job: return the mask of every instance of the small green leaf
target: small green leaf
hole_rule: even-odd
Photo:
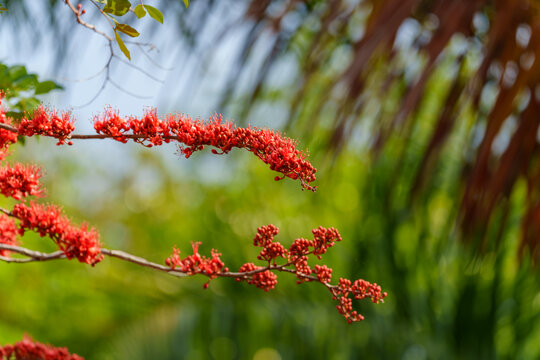
[[[28,74],[25,67],[21,65],[16,65],[8,68],[7,73],[8,71],[8,76],[14,81]]]
[[[33,88],[38,84],[38,80],[37,75],[33,74],[29,74],[18,78],[17,80],[13,82],[13,87],[20,91],[24,91]]]
[[[145,11],[143,6],[140,4],[134,8],[134,12],[135,14],[139,19],[144,17],[146,15],[146,11]]]
[[[184,0],[184,3],[187,9],[189,6],[189,0]]]
[[[46,81],[42,82],[39,82],[35,88],[35,95],[44,94],[48,93],[53,90],[58,89],[63,89],[63,87],[59,85],[52,81]]]
[[[156,8],[149,5],[144,5],[144,7],[150,16],[157,21],[163,24],[164,18],[162,13]]]
[[[17,108],[25,112],[29,113],[34,110],[39,106],[41,102],[36,98],[32,97],[28,98],[24,98],[19,101],[15,106]]]
[[[24,117],[24,113],[23,112],[11,111],[7,111],[5,114],[8,118],[16,120],[18,122]],[[19,139],[24,138],[24,136],[20,137],[19,138]]]
[[[126,24],[117,24],[115,28],[115,30],[119,31],[129,36],[133,37],[137,37],[140,35],[138,31],[130,26]]]
[[[129,60],[131,60],[130,53],[129,51],[122,40],[117,32],[115,30],[115,37],[117,42],[120,49]]]
[[[103,9],[104,12],[107,13],[118,16],[122,16],[128,12],[131,6],[131,3],[127,0],[107,0],[107,4],[106,5]]]

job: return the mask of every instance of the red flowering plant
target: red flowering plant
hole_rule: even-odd
[[[66,348],[61,348],[43,344],[34,341],[26,335],[23,340],[13,345],[0,346],[0,360],[8,360],[12,359],[23,360],[83,360],[83,358],[75,354],[70,354]]]
[[[35,198],[44,197],[45,191],[39,181],[42,173],[37,165],[9,164],[4,160],[0,168],[0,193],[17,201],[11,209],[0,208],[0,260],[11,263],[22,263],[60,259],[77,259],[81,262],[95,266],[107,255],[179,277],[199,275],[209,278],[204,287],[208,287],[210,281],[220,277],[227,277],[246,282],[266,291],[274,289],[278,281],[277,273],[287,273],[296,277],[297,283],[316,282],[326,287],[337,302],[337,309],[349,323],[365,319],[353,308],[353,301],[368,298],[374,303],[382,302],[386,295],[377,284],[361,280],[339,279],[337,284],[332,284],[332,269],[326,265],[309,265],[312,261],[322,259],[329,249],[342,239],[337,229],[320,227],[312,231],[312,239],[296,239],[287,247],[274,239],[280,230],[273,225],[259,227],[253,241],[253,245],[262,249],[256,259],[261,263],[248,262],[240,266],[238,271],[230,271],[221,258],[221,253],[212,248],[209,258],[199,252],[200,242],[192,243],[193,253],[183,257],[177,247],[163,265],[124,252],[103,247],[96,229],[86,224],[74,225],[58,205],[38,203]],[[0,102],[0,142],[2,159],[6,156],[9,147],[16,142],[18,137],[29,137],[39,135],[58,139],[57,145],[73,145],[73,140],[92,139],[111,139],[125,143],[131,140],[147,147],[157,146],[172,142],[178,145],[179,152],[188,157],[195,151],[203,150],[204,146],[211,146],[213,154],[226,154],[234,148],[246,149],[254,154],[273,170],[281,174],[274,179],[280,180],[286,177],[300,181],[302,189],[317,190],[312,184],[315,180],[316,170],[307,159],[306,155],[298,150],[296,142],[274,131],[252,127],[240,128],[216,115],[212,116],[209,121],[196,120],[183,115],[168,115],[163,118],[158,117],[156,110],[147,111],[142,117],[122,117],[115,111],[108,109],[94,120],[95,134],[86,135],[74,134],[74,118],[70,112],[60,113],[42,106],[16,124],[6,117]],[[44,253],[22,247],[20,238],[28,231],[50,238],[58,247],[58,252]]]

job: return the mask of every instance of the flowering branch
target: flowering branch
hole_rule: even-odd
[[[285,273],[295,275],[298,283],[317,282],[325,286],[338,303],[337,310],[349,323],[365,319],[353,307],[353,301],[368,298],[374,303],[382,302],[387,295],[377,284],[360,279],[352,281],[341,277],[336,285],[331,283],[333,270],[325,265],[310,266],[309,262],[314,258],[321,259],[332,246],[343,239],[336,229],[320,227],[312,231],[312,240],[298,238],[287,248],[274,239],[280,230],[273,225],[259,227],[252,244],[261,249],[257,259],[263,263],[259,265],[249,262],[241,265],[237,272],[229,271],[217,250],[212,249],[210,258],[199,253],[200,242],[192,243],[193,254],[182,258],[176,246],[164,265],[121,251],[103,248],[96,229],[85,224],[76,225],[64,215],[61,208],[53,204],[40,204],[26,199],[33,197],[42,197],[44,192],[39,180],[43,172],[37,167],[19,164],[0,166],[0,194],[18,201],[11,210],[0,208],[0,260],[7,263],[22,263],[76,258],[81,262],[95,266],[106,256],[112,257],[179,277],[199,275],[208,277],[207,288],[211,280],[221,277],[233,278],[237,281],[244,281],[265,291],[273,290],[278,282],[276,273]],[[18,136],[28,136],[40,135],[58,139],[57,145],[71,145],[73,139],[100,139],[109,138],[126,144],[129,139],[148,147],[176,141],[180,151],[187,158],[193,153],[209,145],[220,150],[211,150],[216,154],[226,154],[234,148],[243,148],[253,153],[272,169],[283,174],[275,180],[287,177],[300,180],[303,188],[315,190],[310,184],[315,178],[316,170],[297,149],[294,141],[268,129],[250,128],[238,128],[217,114],[207,123],[181,115],[169,115],[163,119],[158,117],[155,109],[146,112],[142,118],[132,117],[123,118],[110,109],[93,120],[97,135],[84,135],[72,134],[75,129],[73,115],[68,112],[58,113],[41,106],[29,118],[25,116],[18,124],[13,124],[5,115],[0,102],[0,154],[3,159],[9,146],[17,141]],[[58,246],[59,251],[47,254],[20,247],[18,238],[28,231],[36,232],[42,237],[48,237]],[[16,253],[23,257],[12,258],[9,253]]]
[[[36,359],[45,360],[84,360],[83,358],[75,354],[70,354],[66,348],[55,347],[36,342],[26,335],[23,340],[13,345],[0,346],[0,359],[4,359],[9,360],[9,359],[24,360]]]
[[[168,267],[122,251],[100,248],[101,255],[112,257],[179,277],[199,275],[207,276],[209,280],[203,287],[208,288],[210,280],[220,277],[234,278],[238,281],[244,281],[266,291],[274,289],[277,283],[276,271],[296,275],[298,284],[306,282],[319,282],[328,289],[334,300],[338,300],[337,310],[350,322],[364,320],[363,316],[353,310],[352,299],[358,300],[369,297],[373,303],[383,302],[387,294],[376,284],[372,284],[364,280],[356,280],[352,282],[347,279],[340,278],[338,285],[331,285],[332,270],[325,265],[321,266],[317,265],[312,270],[307,263],[307,257],[321,252],[332,246],[335,240],[340,242],[341,238],[335,229],[326,229],[321,227],[312,231],[316,238],[311,241],[304,239],[296,239],[287,252],[279,242],[273,242],[273,234],[277,234],[278,228],[271,225],[259,228],[254,243],[264,246],[258,259],[267,259],[267,264],[263,266],[256,266],[252,263],[247,263],[241,266],[239,272],[231,272],[224,265],[220,258],[220,254],[212,249],[212,258],[208,259],[198,253],[199,242],[193,244],[193,254],[181,260],[179,251],[175,248],[173,254],[166,262]],[[8,263],[17,263],[40,262],[68,258],[62,250],[51,253],[44,253],[13,245],[4,244],[0,242],[0,253],[11,252],[25,256],[25,258],[14,258],[7,256],[0,256],[0,261]],[[275,264],[276,257],[287,257],[287,261],[280,265]],[[264,243],[259,242],[260,237],[266,239]],[[9,213],[4,209],[0,209],[4,213]],[[275,249],[284,249],[276,252]],[[314,247],[310,252],[309,247]]]
[[[73,115],[69,112],[59,113],[41,106],[35,110],[30,118],[24,117],[19,124],[13,124],[6,118],[0,118],[0,131],[6,140],[0,144],[0,149],[16,141],[17,135],[30,137],[36,135],[48,136],[58,139],[57,145],[67,144],[72,145],[72,140],[99,139],[112,139],[125,143],[132,140],[147,147],[157,146],[173,141],[179,143],[179,150],[187,159],[196,151],[204,149],[205,144],[219,149],[221,153],[214,149],[213,154],[226,154],[234,148],[243,148],[253,153],[273,170],[282,173],[282,177],[276,177],[275,181],[287,177],[300,180],[303,189],[315,191],[317,187],[309,185],[316,179],[315,174],[317,170],[306,160],[307,156],[296,149],[296,142],[271,130],[252,127],[240,128],[223,119],[221,115],[215,115],[207,122],[177,114],[169,114],[163,119],[158,117],[156,109],[148,110],[141,119],[132,116],[125,118],[120,117],[118,113],[109,108],[101,115],[94,118],[94,128],[98,134],[85,135],[79,134],[72,134],[75,129]]]

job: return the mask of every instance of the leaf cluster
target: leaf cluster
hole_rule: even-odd
[[[20,119],[25,113],[29,113],[35,109],[41,103],[36,96],[46,94],[58,89],[64,89],[60,85],[51,80],[39,81],[37,74],[29,73],[24,65],[16,65],[10,66],[0,63],[0,92],[4,97],[3,103],[10,111],[6,112],[6,115],[15,119]]]
[[[156,21],[163,24],[164,20],[164,15],[160,10],[150,5],[144,4],[142,0],[133,9],[132,4],[129,0],[97,0],[96,2],[105,5],[100,10],[104,16],[105,16],[109,19],[115,35],[115,39],[122,53],[131,61],[131,55],[120,35],[120,33],[124,34],[130,37],[137,37],[141,34],[136,29],[129,25],[121,22],[116,18],[126,16],[130,11],[134,13],[138,19],[142,19],[147,14]],[[184,0],[185,7],[189,6],[189,0]]]

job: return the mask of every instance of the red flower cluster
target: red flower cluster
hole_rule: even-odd
[[[340,301],[337,306],[338,312],[344,316],[349,323],[364,320],[363,316],[353,309],[352,300],[349,296],[351,295],[356,300],[360,300],[366,298],[371,298],[372,302],[375,303],[384,302],[384,298],[387,296],[387,292],[381,292],[381,287],[374,283],[373,284],[361,279],[356,280],[351,285],[351,280],[341,278],[340,277],[338,287],[332,289],[333,299]]]
[[[40,236],[49,236],[65,254],[68,259],[76,258],[81,262],[94,265],[103,259],[98,232],[93,228],[89,229],[87,225],[83,223],[80,227],[73,226],[68,218],[63,215],[61,209],[54,205],[40,205],[32,202],[29,206],[22,203],[16,204],[13,210],[13,215],[20,220],[20,234],[23,235],[26,230],[32,230],[40,234]]]
[[[211,250],[212,258],[207,258],[199,254],[198,249],[201,242],[192,242],[193,255],[189,255],[184,259],[180,259],[180,251],[175,247],[173,250],[173,254],[166,260],[166,264],[173,269],[179,267],[181,271],[190,275],[197,274],[203,274],[212,279],[216,278],[219,273],[228,271],[228,268],[225,268],[224,262],[220,258],[221,254],[214,249]]]
[[[71,112],[64,112],[60,115],[56,112],[48,109],[41,105],[34,111],[31,119],[25,118],[22,119],[18,127],[19,135],[26,136],[43,135],[53,137],[59,140],[57,145],[65,144],[65,141],[74,130],[74,121]],[[68,142],[67,145],[72,145],[72,142]]]
[[[5,214],[0,214],[0,243],[8,245],[18,245],[16,240],[18,235],[18,230],[16,225],[14,221]],[[9,251],[5,250],[0,250],[0,256],[8,256]]]
[[[263,248],[257,258],[260,260],[264,260],[270,263],[273,259],[275,265],[275,260],[279,257],[287,258],[287,251],[280,242],[273,242],[273,237],[279,233],[279,228],[271,224],[267,226],[258,227],[257,234],[254,239],[254,246],[263,247]]]
[[[274,288],[277,283],[277,276],[270,270],[291,272],[296,274],[298,284],[305,282],[317,281],[325,285],[332,294],[334,300],[339,300],[338,311],[350,322],[364,320],[363,316],[353,309],[353,299],[358,300],[369,297],[375,303],[382,302],[387,293],[382,293],[380,286],[368,282],[364,280],[356,280],[352,284],[350,280],[341,278],[338,285],[331,285],[332,274],[333,270],[325,265],[315,265],[313,270],[308,263],[309,256],[313,255],[320,259],[335,242],[342,240],[341,236],[335,228],[327,228],[321,227],[312,230],[314,238],[310,240],[302,238],[296,239],[287,250],[278,242],[274,242],[274,238],[280,230],[273,225],[259,227],[254,240],[254,246],[264,247],[257,259],[268,261],[267,267],[258,267],[251,263],[244,264],[239,272],[255,272],[235,279],[239,281],[245,281],[267,291]],[[286,258],[288,262],[283,265],[269,264],[280,256]],[[289,266],[293,266],[295,270],[290,270]]]
[[[303,275],[317,274],[320,280],[318,269],[313,270],[308,264],[308,256],[306,255],[312,254],[321,260],[321,255],[326,253],[327,249],[335,244],[335,241],[341,241],[342,239],[336,228],[325,228],[321,226],[319,228],[311,230],[314,236],[314,240],[309,240],[302,238],[296,239],[290,246],[288,254],[288,261],[293,263],[297,272],[298,282],[299,283],[311,281]],[[325,278],[329,275],[326,273],[322,275]]]
[[[341,235],[339,233],[336,228],[325,228],[321,226],[317,229],[313,229],[312,231],[314,238],[311,245],[314,248],[313,253],[315,255],[320,259],[322,254],[325,254],[328,248],[332,247],[335,243],[335,241],[342,241]]]
[[[17,140],[18,134],[14,132],[4,129],[0,129],[0,160],[4,159],[6,151],[9,145],[15,143]],[[5,116],[5,112],[1,104],[2,102],[2,94],[0,94],[0,123],[4,124],[11,125],[11,121]]]
[[[141,119],[130,117],[126,119],[121,118],[116,111],[108,108],[102,116],[95,118],[94,127],[98,133],[107,135],[121,142],[127,142],[128,136],[147,147],[169,143],[172,139],[181,143],[179,150],[188,158],[194,152],[203,149],[206,144],[220,149],[222,153],[228,153],[234,148],[243,148],[255,154],[273,170],[282,173],[284,177],[276,177],[276,181],[286,177],[300,180],[304,189],[316,190],[309,184],[315,180],[316,169],[306,160],[306,156],[296,149],[296,143],[291,139],[282,136],[278,133],[268,129],[250,128],[237,128],[231,123],[223,120],[221,115],[212,116],[209,122],[205,123],[182,115],[170,115],[164,120],[159,119],[155,109],[147,112]],[[211,151],[217,154],[216,150]]]
[[[277,275],[269,270],[264,271],[256,272],[248,278],[244,277],[240,277],[236,278],[236,281],[245,281],[249,284],[255,285],[257,287],[267,292],[270,290],[274,289],[277,284]],[[252,263],[247,263],[240,266],[239,272],[244,273],[259,270],[264,268],[257,266]]]
[[[336,241],[341,241],[342,239],[336,228],[325,228],[321,226],[319,228],[311,230],[314,236],[314,240],[309,240],[301,238],[295,240],[289,250],[289,258],[293,259],[296,257],[301,257],[309,253],[316,255],[320,259],[322,255],[326,253],[327,249],[333,246]],[[313,248],[311,252],[309,248]]]
[[[39,182],[39,178],[41,177],[41,172],[38,167],[31,165],[25,165],[18,163],[12,167],[8,165],[0,167],[0,193],[7,197],[11,197],[18,200],[28,196],[41,196],[43,191]]]
[[[294,240],[290,247],[289,248],[289,260],[294,260],[295,258],[303,256],[309,253],[309,247],[312,246],[312,241],[303,238],[299,238],[295,240]]]
[[[97,117],[94,120],[94,127],[97,133],[104,134],[110,136],[114,139],[123,143],[125,143],[129,140],[124,136],[130,129],[130,123],[124,119],[119,116],[118,112],[110,108],[107,108],[101,120]]]
[[[23,340],[13,345],[0,346],[0,359],[11,360],[9,359],[24,360],[83,360],[85,359],[75,354],[70,354],[66,348],[59,348],[33,341],[30,337],[25,336]]]
[[[326,284],[331,282],[333,269],[329,268],[325,265],[319,266],[321,265],[315,265],[315,270],[313,270],[313,272],[317,277],[320,282]]]

